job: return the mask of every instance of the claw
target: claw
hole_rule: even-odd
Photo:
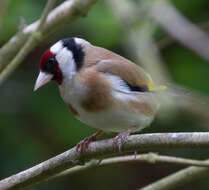
[[[120,153],[122,149],[122,146],[124,143],[126,139],[131,133],[132,132],[136,129],[136,126],[132,126],[132,127],[128,129],[128,130],[118,134],[114,139],[114,144],[118,147],[119,151]]]
[[[77,144],[76,149],[76,151],[80,153],[81,156],[83,153],[88,147],[91,142],[96,140],[96,137],[100,136],[103,132],[103,130],[102,132],[101,130],[97,132],[89,137],[87,137]]]

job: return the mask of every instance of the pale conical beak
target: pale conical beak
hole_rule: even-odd
[[[35,84],[34,91],[35,91],[39,88],[52,80],[53,76],[52,74],[45,73],[41,71],[40,72]]]

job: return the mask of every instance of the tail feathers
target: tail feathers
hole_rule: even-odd
[[[184,87],[173,84],[167,84],[165,89],[164,90],[166,91],[160,91],[162,92],[161,95],[165,95],[164,97],[166,96],[171,100],[177,104],[182,104],[193,105],[193,109],[198,106],[208,106],[209,104],[209,98],[206,96],[198,92],[193,91],[195,90],[188,89]]]

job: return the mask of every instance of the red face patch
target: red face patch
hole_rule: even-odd
[[[63,78],[62,73],[59,67],[59,65],[55,57],[55,53],[54,55],[50,50],[49,48],[42,56],[40,62],[40,70],[43,72],[49,73],[53,75],[52,81],[53,80],[55,80],[58,84],[62,84]]]
[[[47,51],[45,51],[41,58],[40,63],[40,69],[43,70],[46,65],[47,64],[49,59],[55,57],[55,56],[50,50],[49,48]]]

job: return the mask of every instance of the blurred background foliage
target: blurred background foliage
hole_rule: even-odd
[[[1,146],[0,155],[0,179],[11,175],[45,160],[72,147],[83,138],[93,133],[94,129],[81,123],[75,119],[70,114],[67,108],[60,98],[56,83],[51,83],[34,93],[33,88],[35,80],[38,74],[38,66],[40,57],[43,51],[59,39],[72,36],[82,37],[94,44],[107,48],[133,60],[133,56],[125,50],[125,41],[127,35],[120,24],[115,18],[105,1],[101,1],[96,4],[84,18],[81,18],[73,24],[66,24],[60,28],[34,51],[28,56],[24,63],[0,88],[0,142]],[[118,189],[122,190],[135,189],[141,187],[178,170],[183,167],[164,164],[150,164],[134,163],[132,164],[116,165],[111,167],[92,169],[84,172],[45,183],[33,188],[34,189],[84,189],[88,190],[99,189]],[[176,43],[172,43],[162,50],[161,52],[167,68],[173,80],[180,84],[205,94],[209,95],[209,64],[191,51]],[[42,11],[46,1],[40,0],[9,0],[7,9],[3,18],[3,23],[0,33],[0,47],[9,40],[17,31],[20,18],[24,18],[26,24],[29,24],[38,19]],[[201,121],[193,118],[188,114],[179,111],[179,112],[168,120],[164,121],[156,119],[150,128],[144,130],[143,132],[209,131]],[[209,22],[209,0],[183,0],[185,1],[174,0],[173,3],[179,11],[190,20],[198,24]],[[192,158],[203,159],[209,157],[209,149],[190,149],[182,150],[177,150],[163,151],[162,153]],[[187,190],[195,189],[208,190],[209,184],[208,178],[205,178],[186,186],[179,188]],[[112,134],[106,134],[102,138],[112,137]],[[56,3],[63,2],[61,0]]]

